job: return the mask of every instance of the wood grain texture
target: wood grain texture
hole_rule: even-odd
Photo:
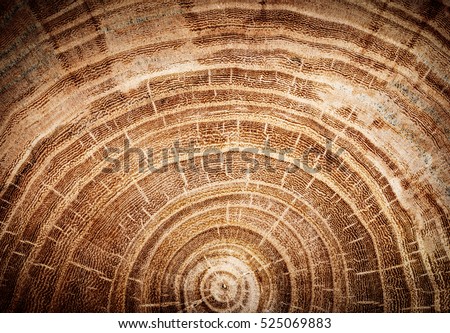
[[[449,1],[268,0],[264,1],[159,0],[155,1],[48,0],[16,1],[0,3],[0,311],[8,312],[449,312],[450,308],[450,5]],[[130,147],[155,150],[154,160],[162,159],[162,150],[194,143],[199,152],[181,156],[182,173],[171,158],[164,172],[139,169],[138,152],[131,153],[129,169],[106,173],[105,148],[117,147],[120,166],[126,161],[125,141]],[[205,167],[204,151],[213,148],[223,153],[213,169]],[[308,152],[320,169],[317,173],[295,165]],[[248,174],[241,150],[252,148],[248,155],[260,168]],[[287,150],[285,157],[263,152],[269,141],[273,151]]]

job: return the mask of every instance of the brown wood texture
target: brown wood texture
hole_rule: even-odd
[[[263,1],[187,1],[17,0],[0,3],[0,310],[4,312],[450,312],[450,3],[446,1],[295,0]],[[165,172],[138,168],[140,153],[146,163],[150,148],[159,162],[164,148],[187,147],[192,141],[198,151],[174,161],[172,149]],[[112,164],[105,160],[106,148],[116,148],[120,171],[104,172]],[[206,150],[216,149],[207,168]],[[249,157],[258,168],[246,173]],[[126,168],[125,142],[131,147]]]

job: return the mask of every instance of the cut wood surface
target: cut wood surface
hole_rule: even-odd
[[[450,3],[446,1],[295,0],[189,1],[13,0],[0,3],[0,312],[450,312]]]

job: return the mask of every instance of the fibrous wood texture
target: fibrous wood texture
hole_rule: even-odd
[[[450,86],[450,15],[448,2],[424,1],[293,1],[162,1],[41,0],[35,1],[1,1],[0,15],[0,311],[115,311],[156,312],[180,311],[445,312],[450,311],[450,171]],[[139,168],[140,156],[147,162],[151,149],[157,162],[165,149],[194,143],[194,153],[181,155],[178,163],[171,148],[166,170]],[[104,156],[113,147],[119,170],[108,172],[114,164]],[[243,172],[250,158],[255,169]]]

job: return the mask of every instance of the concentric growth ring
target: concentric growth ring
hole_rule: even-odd
[[[450,7],[447,1],[302,1],[294,0],[272,1],[155,1],[24,1],[2,1],[0,12],[0,311],[17,312],[450,312],[450,127]]]

